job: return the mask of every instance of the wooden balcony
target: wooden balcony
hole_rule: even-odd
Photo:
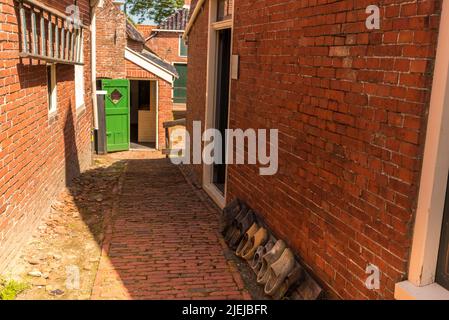
[[[82,23],[78,23],[68,16],[35,0],[15,0],[18,4],[20,17],[20,34],[21,48],[20,57],[41,60],[51,63],[55,63],[75,65],[83,65],[82,45],[83,41],[83,32],[86,27]]]

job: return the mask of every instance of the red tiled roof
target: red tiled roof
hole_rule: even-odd
[[[187,8],[183,8],[178,10],[170,16],[163,21],[158,27],[158,29],[165,30],[177,30],[181,31],[185,30],[189,17],[189,9]]]

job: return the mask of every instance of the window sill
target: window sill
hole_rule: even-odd
[[[409,281],[405,281],[396,284],[395,289],[395,299],[398,300],[449,300],[449,290],[447,290],[438,284],[434,283],[423,287],[418,287],[414,285]]]
[[[173,106],[173,111],[185,111],[187,110],[186,103],[174,103]]]

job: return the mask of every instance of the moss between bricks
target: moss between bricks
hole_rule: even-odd
[[[0,277],[0,300],[14,300],[17,296],[19,294],[28,288],[28,284],[14,280],[7,280],[2,277]]]

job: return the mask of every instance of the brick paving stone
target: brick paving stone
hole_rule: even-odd
[[[197,192],[185,179],[180,170],[166,159],[129,159],[116,196],[116,203],[110,217],[106,219],[110,224],[103,247],[103,253],[92,293],[92,299],[249,299],[250,295],[245,291],[242,280],[232,263],[225,258],[219,233],[218,211],[200,197]],[[133,158],[140,158],[135,153]]]

